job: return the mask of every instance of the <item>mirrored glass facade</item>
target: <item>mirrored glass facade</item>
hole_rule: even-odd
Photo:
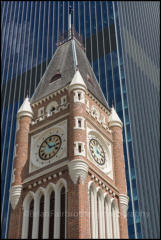
[[[159,200],[159,174],[158,170],[159,158],[159,87],[159,81],[158,77],[159,67],[159,57],[157,51],[159,52],[159,2],[141,3],[134,2],[86,1],[18,1],[14,2],[10,1],[1,1],[1,30],[2,34],[1,41],[1,62],[2,66],[1,75],[2,116],[1,121],[1,171],[2,175],[1,200],[1,208],[2,238],[7,238],[9,216],[10,212],[9,197],[9,191],[10,185],[14,151],[14,146],[16,127],[16,114],[28,91],[30,97],[31,97],[57,47],[58,36],[68,30],[68,14],[69,6],[72,6],[72,23],[75,29],[82,37],[87,56],[110,107],[114,105],[119,116],[124,124],[123,136],[126,173],[128,195],[130,199],[129,203],[128,218],[129,238],[154,237],[159,236],[159,221],[158,217],[159,201],[155,203],[154,194]],[[146,17],[149,21],[149,26],[147,22]],[[150,25],[151,35],[149,32]],[[152,43],[155,43],[152,48]],[[149,229],[151,225],[152,230]]]

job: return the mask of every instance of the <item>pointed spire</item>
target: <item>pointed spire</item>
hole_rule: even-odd
[[[70,91],[74,89],[75,88],[80,88],[84,90],[88,89],[87,88],[87,87],[80,73],[78,68],[77,68],[73,78],[69,86],[69,89]]]
[[[73,7],[69,6],[69,10],[68,21],[68,40],[71,39],[72,34],[71,29],[71,18],[72,8]]]
[[[32,118],[33,116],[33,112],[29,101],[28,94],[27,95],[23,103],[19,109],[17,115],[18,119],[19,118],[23,116],[28,116]]]
[[[112,105],[112,110],[110,115],[109,118],[109,127],[114,126],[118,126],[122,128],[123,124],[118,115],[116,112],[116,111]]]

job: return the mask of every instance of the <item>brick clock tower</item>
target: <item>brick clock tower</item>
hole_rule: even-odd
[[[27,96],[17,114],[17,126],[12,184],[10,191],[11,212],[10,216],[9,233],[9,238],[17,239],[68,238],[76,239],[83,238],[128,238],[127,216],[128,200],[126,185],[122,133],[122,123],[113,107],[112,109],[108,106],[81,44],[71,32],[67,40],[60,43],[30,101]]]

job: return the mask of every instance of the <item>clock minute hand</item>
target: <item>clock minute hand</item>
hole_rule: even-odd
[[[53,148],[54,147],[54,143],[51,147],[51,145],[48,145],[49,148]]]
[[[52,147],[54,146],[50,146],[47,141],[45,141],[47,145],[50,149]]]

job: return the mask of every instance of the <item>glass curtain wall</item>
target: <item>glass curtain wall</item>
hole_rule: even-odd
[[[31,97],[57,47],[58,35],[68,30],[68,14],[69,6],[72,6],[72,23],[75,29],[82,37],[87,56],[89,60],[110,107],[114,106],[124,124],[124,128],[123,135],[128,195],[130,197],[128,218],[129,230],[129,238],[141,237],[140,220],[136,214],[139,210],[138,205],[135,172],[133,160],[133,152],[131,139],[129,115],[124,72],[118,19],[117,4],[109,1],[18,1],[14,2],[10,1],[1,1],[1,14],[2,48],[1,55],[2,63],[1,80],[2,110],[1,127],[2,131],[1,164],[2,181],[1,196],[1,208],[2,238],[7,238],[9,215],[10,211],[9,198],[9,190],[11,182],[11,178],[14,150],[14,146],[16,127],[16,113],[28,92]]]

